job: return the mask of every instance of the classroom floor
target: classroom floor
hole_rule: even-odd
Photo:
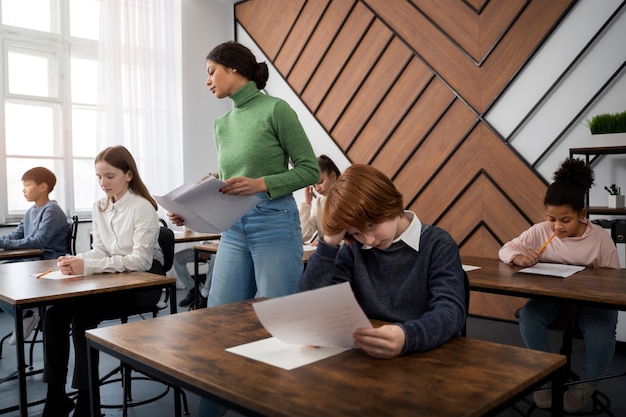
[[[521,338],[516,324],[469,317],[466,336],[512,345],[523,346]],[[612,404],[611,410],[616,417],[626,416],[626,397],[624,393],[626,377],[621,376],[603,381],[599,384],[599,389],[608,395]],[[173,393],[171,392],[163,398],[153,403],[129,409],[128,417],[170,417],[174,415],[174,402]],[[0,360],[0,379],[15,370],[15,347],[5,342]],[[15,381],[0,383],[0,409],[17,404],[17,385]],[[626,343],[619,342],[608,374],[621,374],[626,372]],[[136,399],[144,398],[154,392],[160,392],[163,386],[154,382],[134,381],[133,392]],[[43,399],[45,395],[45,385],[40,374],[28,378],[29,400]],[[101,392],[103,401],[117,402],[121,401],[121,386],[116,383],[103,386]],[[529,405],[522,401],[515,406],[500,413],[497,417],[521,417],[528,409]],[[14,321],[6,314],[0,312],[0,338],[12,330]],[[579,370],[583,355],[582,341],[575,339],[573,359],[574,370]],[[118,362],[105,354],[101,355],[100,368],[101,375],[116,367]],[[39,344],[34,351],[34,368],[42,368],[42,350]],[[187,395],[191,416],[195,415],[198,397],[188,392]],[[40,416],[43,404],[29,408],[29,416]],[[105,409],[103,413],[107,416],[122,416],[121,409]],[[537,410],[531,414],[537,417],[549,416],[549,411]],[[553,339],[555,348],[559,346],[560,336],[555,332]],[[187,290],[179,290],[176,295],[180,301],[186,294]],[[10,417],[18,416],[18,411],[4,414]],[[239,417],[237,413],[230,412],[227,417]],[[102,325],[113,325],[119,323],[111,322]],[[167,314],[165,309],[162,314]]]

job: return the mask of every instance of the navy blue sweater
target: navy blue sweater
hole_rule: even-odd
[[[340,248],[332,247],[320,241],[315,253],[311,256],[298,285],[298,292],[348,281],[361,307],[369,318],[392,322],[401,326],[405,332],[406,338],[403,354],[430,350],[459,335],[464,326],[466,317],[464,277],[457,244],[447,232],[439,228],[422,224],[419,253],[402,241],[394,242],[390,248],[384,251],[375,248],[363,249],[360,243],[345,244]]]

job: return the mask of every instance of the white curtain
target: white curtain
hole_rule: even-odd
[[[124,145],[131,151],[137,163],[142,178],[153,195],[163,195],[181,184],[183,179],[182,160],[182,137],[180,107],[180,0],[101,0],[100,40],[99,45],[99,84],[98,151],[112,145]]]

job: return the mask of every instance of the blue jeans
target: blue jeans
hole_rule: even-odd
[[[601,376],[605,374],[613,357],[616,343],[616,327],[618,315],[617,310],[604,309],[584,306],[578,313],[578,324],[584,339],[586,356],[582,374],[582,378],[592,378]],[[558,316],[565,304],[557,302],[531,299],[525,304],[520,313],[519,324],[522,337],[527,347],[531,349],[550,352],[548,327]],[[593,386],[598,383],[589,383]]]
[[[259,203],[230,228],[222,233],[213,269],[213,276],[207,304],[210,307],[258,297],[278,297],[295,293],[297,288],[297,283],[303,270],[302,256],[303,252],[301,231],[298,210],[295,201],[291,195],[271,200],[263,192],[255,195],[263,200]],[[228,409],[201,397],[198,408],[197,417],[209,417],[222,416]]]

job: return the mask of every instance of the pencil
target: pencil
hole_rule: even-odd
[[[37,275],[36,276],[37,280],[38,279],[46,275],[51,272],[52,272],[52,270],[49,270],[45,271]]]
[[[543,253],[547,246],[552,240],[556,235],[554,233],[541,247],[539,250],[539,253]]]

